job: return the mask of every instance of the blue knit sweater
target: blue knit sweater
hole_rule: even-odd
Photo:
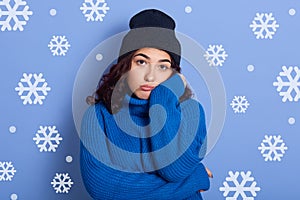
[[[191,98],[180,103],[178,99],[184,92],[183,82],[177,74],[173,76],[155,88],[151,93],[149,100],[143,100],[126,96],[121,110],[117,114],[111,115],[102,102],[88,108],[83,118],[81,126],[81,172],[86,189],[93,199],[99,199],[104,200],[108,199],[141,200],[147,199],[162,200],[202,199],[199,189],[207,190],[209,186],[208,175],[201,161],[205,154],[206,146],[206,129],[204,112],[201,105]]]

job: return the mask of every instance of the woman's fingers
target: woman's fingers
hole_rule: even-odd
[[[206,169],[207,173],[210,178],[213,178],[213,175],[211,171],[206,167]]]

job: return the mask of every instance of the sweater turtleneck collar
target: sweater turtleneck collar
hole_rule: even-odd
[[[149,117],[149,101],[144,99],[140,99],[134,95],[132,96],[128,96],[130,95],[126,94],[123,103],[123,108],[129,108],[130,114],[131,116],[142,117]]]

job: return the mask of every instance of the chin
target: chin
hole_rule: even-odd
[[[144,99],[145,100],[149,99],[150,95],[150,93],[148,94],[135,93],[135,96],[139,98],[140,99]]]
[[[140,99],[147,100],[149,99],[149,96],[136,96]]]

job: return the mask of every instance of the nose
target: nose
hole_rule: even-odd
[[[149,82],[153,82],[155,79],[155,72],[154,67],[149,67],[145,75],[145,81]]]

